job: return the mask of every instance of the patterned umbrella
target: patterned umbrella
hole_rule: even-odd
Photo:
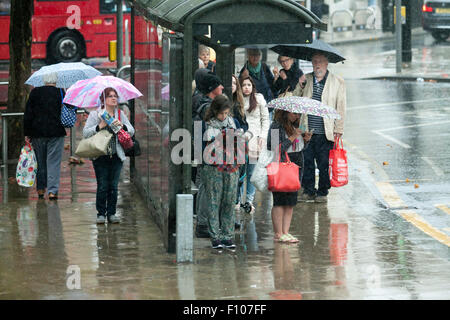
[[[293,96],[289,96],[275,99],[270,101],[267,105],[268,108],[273,108],[282,110],[293,113],[300,113],[314,115],[330,119],[340,119],[341,117],[337,111],[337,110],[322,103],[322,102],[305,97]]]
[[[100,96],[105,88],[112,87],[117,91],[119,98],[119,102],[124,102],[142,96],[142,93],[130,83],[122,79],[112,76],[97,76],[97,77],[85,80],[78,81],[67,90],[65,97],[63,101],[64,103],[82,108],[97,107],[100,105]]]
[[[45,66],[40,69],[32,74],[25,83],[26,84],[36,87],[44,86],[43,76],[47,74],[56,73],[57,75],[57,80],[56,87],[65,89],[69,87],[75,83],[80,80],[92,78],[96,76],[101,75],[101,72],[90,66],[80,62],[74,63],[61,63]]]

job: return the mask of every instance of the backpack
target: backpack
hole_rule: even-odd
[[[201,104],[197,107],[198,108],[192,110],[193,115],[192,117],[193,121],[202,121],[207,108],[210,106],[210,102],[205,102]]]

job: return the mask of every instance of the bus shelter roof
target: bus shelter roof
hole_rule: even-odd
[[[327,31],[327,25],[321,21],[318,17],[309,10],[292,0],[132,0],[136,7],[143,15],[160,25],[171,30],[178,32],[184,32],[186,19],[207,8],[208,11],[213,11],[217,8],[228,6],[228,14],[224,15],[222,10],[220,16],[214,16],[216,20],[203,21],[201,19],[195,19],[195,23],[216,23],[226,22],[227,24],[248,19],[248,13],[251,13],[251,17],[257,23],[271,22],[272,23],[282,23],[296,20],[311,25],[312,27]],[[280,8],[280,11],[274,13],[273,8]]]

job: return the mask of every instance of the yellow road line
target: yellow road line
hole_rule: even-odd
[[[402,207],[406,207],[406,205],[397,193],[394,188],[393,185],[387,182],[376,182],[376,185],[378,189],[382,195],[384,199],[390,207],[395,208]]]
[[[401,210],[400,215],[406,220],[415,226],[422,231],[445,245],[450,246],[450,237],[437,229],[433,227],[428,223],[420,216],[411,210]]]
[[[412,210],[398,210],[399,214],[407,221],[426,234],[437,240],[445,245],[450,246],[450,237],[444,233],[437,229],[432,226],[427,222],[418,214]],[[376,185],[378,189],[389,206],[392,208],[407,207],[406,203],[403,201],[395,190],[392,184],[385,182],[377,182]],[[450,214],[450,209],[444,207],[449,211],[445,211]]]
[[[450,214],[450,208],[446,205],[442,204],[438,204],[436,205],[435,206],[435,207],[447,213],[448,214]]]
[[[389,178],[383,168],[366,154],[350,143],[346,142],[346,144],[351,146],[353,150],[357,152],[379,168],[383,176],[387,178],[382,182],[376,182],[375,184],[387,204],[392,208],[403,208],[407,207],[406,203],[402,200],[391,183],[387,182]],[[432,226],[413,210],[402,209],[397,211],[404,219],[429,236],[450,247],[450,237]],[[440,209],[450,214],[450,209],[446,207],[437,207]]]

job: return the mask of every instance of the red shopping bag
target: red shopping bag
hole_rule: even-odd
[[[117,134],[118,140],[120,144],[124,150],[125,151],[129,150],[133,147],[134,143],[129,133],[124,130],[123,129],[123,128],[119,130]],[[121,112],[119,108],[118,112],[119,116],[119,122],[120,120],[120,114]]]
[[[299,167],[295,163],[291,162],[287,153],[285,151],[286,158],[286,162],[280,162],[281,156],[281,150],[277,153],[279,154],[278,161],[274,161],[267,166],[268,182],[268,190],[274,192],[293,192],[298,191],[301,187],[299,176]]]
[[[348,182],[348,165],[346,152],[343,147],[342,138],[335,138],[334,146],[332,150],[330,150],[329,155],[329,171],[330,183],[332,187],[340,187],[346,185]]]

